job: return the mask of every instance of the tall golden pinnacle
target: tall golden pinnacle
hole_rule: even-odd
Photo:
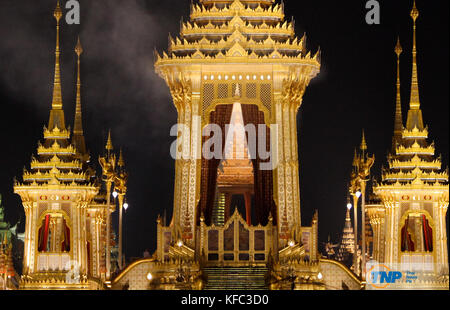
[[[395,116],[394,133],[392,149],[395,153],[396,144],[400,141],[402,137],[403,125],[403,120],[401,102],[401,91],[400,68],[400,56],[403,52],[402,47],[400,43],[400,39],[398,37],[397,43],[395,48],[395,52],[397,56],[397,80],[396,87],[397,85],[396,106]]]
[[[74,129],[74,133],[82,135],[83,134],[82,121],[81,97],[81,81],[80,66],[81,60],[80,62],[80,57],[83,52],[83,49],[80,40],[78,36],[78,41],[76,46],[75,49],[75,53],[76,53],[78,57],[77,62],[77,84],[76,103],[75,124]]]
[[[52,104],[52,109],[62,109],[62,99],[61,84],[60,61],[60,56],[61,52],[60,49],[60,33],[59,35],[60,26],[59,22],[63,15],[63,13],[60,4],[59,0],[57,2],[57,6],[54,12],[54,16],[57,22],[56,31],[57,29],[56,40],[56,48],[55,71],[54,84]]]
[[[414,1],[413,8],[411,12],[411,16],[413,20],[413,60],[412,65],[413,63],[412,74],[411,94],[410,103],[410,107],[412,110],[416,110],[420,109],[420,104],[419,91],[418,80],[417,59],[416,36],[416,21],[419,16],[419,12]]]

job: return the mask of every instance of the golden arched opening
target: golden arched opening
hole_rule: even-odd
[[[434,221],[430,214],[424,210],[412,210],[405,212],[400,221],[399,238],[400,242],[399,246],[401,252],[426,253],[433,253],[435,243],[434,232]]]
[[[37,241],[37,252],[62,253],[71,253],[72,248],[71,245],[71,240],[72,222],[66,212],[62,210],[50,210],[42,213],[38,220],[40,224],[37,228],[36,235],[38,236]]]

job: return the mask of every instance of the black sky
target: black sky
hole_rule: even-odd
[[[75,55],[73,51],[79,32],[85,51],[82,57],[83,104],[85,135],[94,160],[103,149],[108,128],[112,129],[114,146],[123,148],[130,176],[128,200],[130,207],[125,216],[125,250],[128,257],[141,255],[146,248],[154,251],[156,244],[156,217],[166,210],[169,218],[172,211],[174,176],[174,163],[168,150],[173,141],[168,132],[177,119],[168,88],[153,70],[153,50],[166,51],[168,34],[178,35],[181,16],[188,19],[190,0],[81,0],[81,26],[62,25],[62,57],[63,99],[68,124],[72,124],[75,107]],[[330,234],[336,242],[344,224],[347,188],[354,148],[360,143],[361,129],[365,128],[370,152],[375,153],[377,161],[373,171],[378,177],[391,143],[395,98],[396,58],[393,50],[399,34],[404,51],[401,59],[402,93],[404,116],[408,105],[411,70],[412,20],[409,16],[413,0],[381,0],[381,25],[368,26],[365,22],[365,0],[330,1],[320,0],[284,0],[286,16],[295,18],[297,35],[307,32],[309,49],[315,51],[320,47],[322,51],[322,73],[309,85],[298,118],[301,197],[303,225],[309,225],[315,208],[319,210],[320,238],[324,242]],[[56,0],[0,0],[0,193],[4,196],[7,218],[14,224],[23,213],[19,197],[12,193],[13,177],[21,178],[23,166],[28,166],[49,116],[54,62],[55,30],[52,14]],[[418,59],[421,99],[424,117],[445,167],[448,167],[449,73],[448,53],[449,49],[449,2],[417,0],[420,15],[418,22]]]

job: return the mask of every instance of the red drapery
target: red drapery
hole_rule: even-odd
[[[205,221],[207,225],[211,225],[211,221],[214,203],[216,191],[217,177],[217,170],[220,164],[220,159],[213,158],[208,160],[202,157],[201,178],[201,198],[199,202],[199,212],[197,212],[197,221],[199,224],[199,219],[202,212],[205,217]],[[225,146],[225,126],[230,123],[233,105],[218,105],[215,111],[211,112],[210,119],[210,124],[216,124],[222,129],[222,153]],[[202,147],[207,140],[212,137],[202,137]]]
[[[254,174],[255,211],[257,223],[255,224],[267,225],[269,213],[272,213],[274,220],[274,224],[276,224],[276,206],[273,197],[273,170],[260,170],[260,164],[269,162],[270,158],[263,160],[260,157],[259,151],[260,147],[260,139],[257,138],[256,145],[256,149],[249,148],[252,159]],[[251,124],[255,125],[258,138],[260,134],[258,125],[265,125],[264,113],[258,109],[257,105],[244,105],[242,107],[244,122],[245,126]],[[270,141],[270,127],[266,127],[266,139],[265,143],[266,151],[269,151],[271,146]],[[247,142],[248,140],[248,132],[247,134]]]
[[[67,225],[65,218],[63,221],[63,239],[61,251],[64,252],[69,252],[70,250],[70,229]]]
[[[50,216],[51,215],[46,215],[44,221],[43,232],[41,226],[40,233],[42,236],[43,237],[38,239],[40,239],[40,243],[39,248],[38,247],[39,252],[47,252],[48,250],[47,245],[49,232]]]
[[[88,240],[86,244],[87,250],[87,258],[88,272],[89,276],[91,273],[91,248],[90,243]]]
[[[405,224],[403,228],[402,229],[402,237],[401,250],[404,252],[414,252],[415,250],[415,246],[410,234],[408,231],[409,222],[409,218],[408,217],[405,221]]]
[[[432,252],[433,250],[432,234],[432,230],[429,224],[429,222],[425,215],[422,215],[422,223],[424,239],[425,249],[426,252]]]

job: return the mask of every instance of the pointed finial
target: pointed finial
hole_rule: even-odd
[[[363,128],[362,135],[362,140],[360,148],[362,151],[366,151],[367,149],[367,145],[365,136],[365,132]]]
[[[60,3],[60,0],[57,0],[57,5],[54,11],[54,16],[57,21],[58,25],[60,20],[61,19],[63,14]]]
[[[120,152],[118,164],[119,167],[124,167],[124,162],[122,149],[120,149]]]
[[[79,35],[78,37],[77,44],[75,48],[75,51],[78,56],[79,58],[83,52],[83,49],[81,43]]]
[[[415,0],[413,2],[413,8],[411,12],[411,16],[415,24],[416,21],[419,16],[419,12],[416,6],[416,4]]]
[[[105,150],[112,151],[113,149],[113,148],[111,136],[111,130],[109,130],[108,134],[108,138],[107,143],[105,148],[107,149]]]
[[[395,49],[395,53],[396,53],[399,58],[402,52],[403,52],[402,47],[400,42],[400,38],[398,37],[397,43]]]

